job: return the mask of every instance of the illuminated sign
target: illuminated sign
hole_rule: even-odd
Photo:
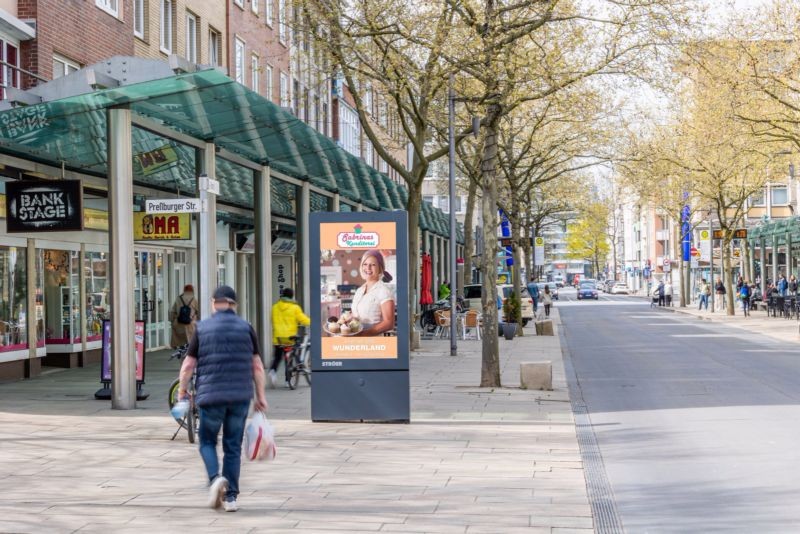
[[[149,214],[142,212],[134,212],[134,240],[140,241],[151,240],[186,240],[191,238],[191,214],[186,213],[174,214]]]

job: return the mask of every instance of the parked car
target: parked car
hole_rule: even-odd
[[[551,298],[554,300],[559,300],[558,293],[558,289],[556,284],[552,282],[543,282],[537,284],[539,289],[540,301],[542,297],[541,296],[544,292],[545,286],[548,286],[551,294]]]
[[[613,294],[626,294],[626,295],[630,293],[630,291],[627,285],[623,283],[617,283],[612,286],[610,293]]]
[[[482,306],[481,302],[483,285],[481,284],[464,285],[464,292],[465,304],[469,309],[481,312]],[[523,326],[526,326],[530,321],[534,319],[533,302],[526,288],[523,286],[521,292],[521,306]],[[513,293],[513,285],[507,284],[497,285],[497,290],[498,294],[503,301]],[[502,318],[502,309],[500,315]]]
[[[556,275],[558,276],[554,276],[553,282],[555,283],[555,287],[558,288],[563,288],[564,286],[564,277],[560,275]]]
[[[605,282],[604,280],[602,287],[603,291],[607,293],[611,293],[612,289],[618,282],[614,280],[606,280]]]
[[[577,299],[580,300],[590,299],[599,300],[599,297],[596,285],[594,282],[583,281],[580,284],[577,294]]]

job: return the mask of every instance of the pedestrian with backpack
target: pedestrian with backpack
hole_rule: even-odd
[[[170,347],[175,348],[188,344],[194,333],[196,323],[199,318],[199,306],[194,295],[194,290],[191,284],[184,285],[183,291],[175,300],[170,310],[169,317],[171,324],[171,332]]]

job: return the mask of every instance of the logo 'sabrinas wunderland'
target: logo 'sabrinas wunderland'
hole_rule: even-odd
[[[380,241],[379,234],[372,232],[364,232],[363,227],[358,223],[354,228],[354,232],[340,232],[337,236],[337,243],[339,247],[346,248],[377,248]]]

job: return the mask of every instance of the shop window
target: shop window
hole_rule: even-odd
[[[28,349],[26,321],[27,301],[27,287],[26,252],[25,248],[0,246],[0,353],[18,350]]]
[[[109,297],[109,290],[107,274],[108,264],[107,254],[103,252],[87,252],[84,256],[85,285],[86,305],[87,342],[102,340],[102,321],[110,316]]]
[[[44,250],[44,257],[46,337],[47,344],[70,344],[80,342],[79,274],[79,252],[60,250]]]

